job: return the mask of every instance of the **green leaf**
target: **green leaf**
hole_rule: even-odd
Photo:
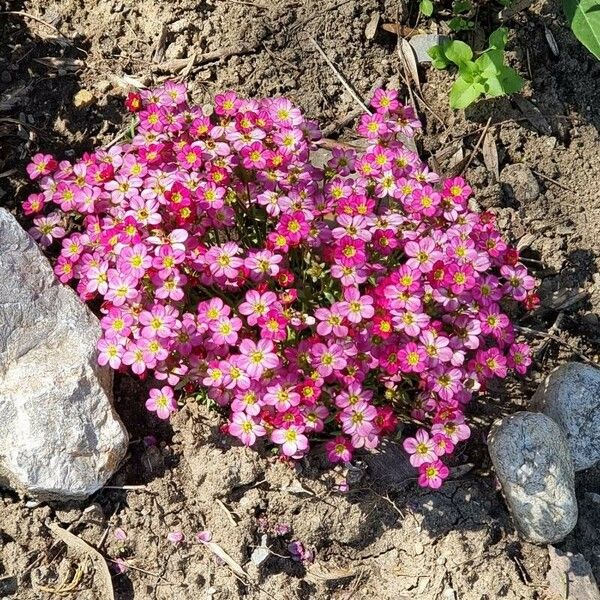
[[[448,23],[449,28],[454,32],[458,32],[472,29],[474,26],[474,22],[463,17],[456,16],[451,19]]]
[[[452,6],[452,11],[454,15],[456,15],[470,11],[472,7],[472,3],[471,0],[455,0]]]
[[[421,0],[419,7],[420,11],[424,16],[429,17],[433,14],[434,5],[433,4],[432,0]]]
[[[498,50],[504,50],[508,39],[508,29],[503,27],[494,31],[490,36],[489,40],[490,48]]]
[[[504,65],[504,59],[502,51],[498,50],[488,50],[479,57],[475,62],[475,63],[483,77],[488,77],[498,75]]]
[[[493,75],[488,77],[484,85],[485,89],[485,93],[489,96],[494,97],[505,95],[505,92],[503,88],[502,82],[498,76]]]
[[[577,38],[596,58],[600,59],[600,1],[596,0],[562,0],[563,9],[573,32]]]
[[[503,66],[500,72],[499,78],[501,82],[504,93],[508,95],[521,91],[524,85],[524,81],[514,68]]]
[[[461,41],[451,41],[444,50],[446,58],[457,65],[470,61],[473,57],[473,51],[469,45]]]
[[[453,86],[450,93],[450,106],[454,109],[463,109],[465,108],[477,100],[481,94],[485,92],[484,86],[478,83],[471,83],[466,81],[462,77],[458,77]]]
[[[428,50],[428,54],[432,59],[432,65],[434,68],[442,70],[447,68],[449,66],[450,62],[445,55],[444,49],[444,45],[438,45],[433,47]]]

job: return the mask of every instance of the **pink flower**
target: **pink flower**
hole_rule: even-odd
[[[279,364],[279,357],[275,354],[273,343],[269,340],[262,339],[255,343],[249,339],[245,339],[240,343],[239,348],[241,355],[239,361],[241,366],[248,374],[253,379],[260,379],[265,370],[270,369],[275,369]]]
[[[292,457],[307,450],[308,446],[308,439],[296,425],[293,425],[288,428],[275,429],[271,435],[271,440],[275,443],[280,445],[284,456]]]
[[[160,389],[154,388],[150,390],[149,397],[146,403],[146,407],[149,411],[156,412],[158,417],[161,419],[168,419],[172,413],[177,410],[177,404],[174,398],[173,391],[169,386],[164,386]]]
[[[99,351],[98,359],[98,363],[102,366],[109,364],[110,367],[116,370],[121,366],[122,359],[124,352],[124,348],[117,339],[110,340],[104,339],[100,339],[98,342],[97,347]]]
[[[332,463],[336,463],[340,462],[347,463],[351,461],[352,457],[352,446],[350,440],[343,436],[337,436],[337,437],[329,441],[325,444],[328,460]]]
[[[51,155],[39,153],[34,155],[30,164],[26,168],[27,172],[33,181],[41,176],[50,174],[57,168],[57,162]]]
[[[449,471],[447,467],[440,460],[434,460],[436,461],[421,464],[419,468],[419,473],[418,482],[421,487],[430,487],[433,489],[438,489],[442,484],[444,479],[448,477]]]
[[[339,303],[339,311],[344,316],[352,323],[359,323],[364,319],[369,319],[374,315],[373,298],[368,295],[361,295],[358,288],[351,287],[344,290],[344,295],[345,301]]]
[[[341,370],[347,366],[347,361],[344,355],[342,346],[338,344],[334,343],[327,346],[321,343],[317,343],[311,347],[312,363],[322,377],[326,377],[336,371]]]
[[[416,433],[414,438],[408,438],[404,441],[403,446],[406,452],[410,454],[410,461],[413,466],[419,467],[425,463],[431,463],[437,461],[437,455],[435,451],[435,444],[424,429],[419,429]]]
[[[365,436],[371,433],[374,428],[373,422],[377,416],[377,411],[375,407],[363,401],[359,402],[344,409],[340,416],[340,419],[344,433],[351,435],[357,434],[361,436]]]
[[[253,417],[247,414],[238,412],[233,414],[231,422],[229,425],[229,433],[240,439],[244,445],[249,446],[253,445],[256,441],[257,437],[263,437],[266,433],[265,428],[259,424]]]
[[[273,292],[266,292],[262,294],[255,290],[249,290],[245,296],[246,301],[239,305],[238,309],[241,314],[246,316],[249,325],[253,326],[257,324],[259,318],[263,317],[268,313],[269,309],[276,301],[277,297]]]

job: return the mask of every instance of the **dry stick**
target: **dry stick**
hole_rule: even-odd
[[[465,172],[472,162],[482,143],[489,128],[491,123],[492,117],[489,118],[480,137],[467,162],[463,168],[460,173],[461,175]]]
[[[322,130],[322,135],[326,138],[330,137],[331,135],[347,125],[362,114],[362,109],[355,109],[344,116],[334,121],[329,125]]]
[[[361,107],[365,111],[369,114],[372,114],[372,112],[353,89],[337,69],[320,46],[313,37],[309,35],[308,38],[315,47],[344,87],[352,97]]]
[[[544,174],[534,170],[531,171],[536,175],[549,182],[573,194],[577,194],[576,193],[573,189],[568,187],[553,179],[545,175]]]
[[[37,16],[25,12],[19,11],[4,11],[0,13],[0,15],[4,14],[9,15],[14,15],[23,17],[28,18],[46,26],[51,29],[57,33],[62,37],[66,37],[60,32],[60,30],[51,24]]]
[[[551,339],[569,349],[580,358],[589,364],[600,369],[600,365],[582,353],[570,343],[566,342],[559,337],[549,333],[525,327],[521,326],[515,326],[515,329],[523,333],[526,333],[540,337]]]
[[[299,68],[298,66],[277,56],[269,49],[265,43],[266,42],[262,42],[261,44],[268,55],[275,61],[281,62],[282,63],[296,70],[300,69]]]
[[[156,573],[151,572],[146,570],[132,565],[124,561],[127,568],[137,571],[164,581],[170,585],[174,584],[170,582],[161,575]],[[118,561],[107,557],[106,560],[114,564],[123,564]]]
[[[111,486],[107,485],[102,488],[103,489],[123,490],[130,491],[144,491],[148,490],[147,485],[133,485],[115,486]]]

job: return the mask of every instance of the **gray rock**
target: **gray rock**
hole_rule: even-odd
[[[410,38],[409,42],[415,53],[417,62],[422,63],[432,62],[428,52],[431,48],[441,44],[441,43],[450,39],[446,36],[434,34],[418,34]]]
[[[561,429],[552,419],[540,413],[519,412],[496,422],[491,430],[488,442],[489,452],[515,524],[520,533],[527,539],[535,543],[551,543],[561,541],[576,525],[578,513],[574,487],[574,470],[567,441]]]
[[[560,598],[567,597],[576,600],[600,600],[600,593],[589,562],[580,554],[566,553],[552,546],[548,547],[550,566],[546,575],[548,590],[553,597]]]
[[[98,321],[71,289],[58,282],[49,263],[33,241],[6,210],[0,209],[0,415],[0,482],[37,499],[62,500],[87,497],[102,486],[115,471],[127,451],[128,435],[111,404],[112,375],[110,369],[98,367],[96,347],[101,331]]]
[[[540,194],[540,186],[535,176],[529,167],[524,164],[513,164],[504,167],[500,175],[500,180],[503,184],[508,194],[512,196],[519,202],[536,200]]]
[[[540,385],[531,400],[532,406],[541,411],[552,419],[561,427],[567,438],[576,472],[592,467],[600,460],[600,370],[589,365],[575,362],[570,362],[562,365],[551,373]]]

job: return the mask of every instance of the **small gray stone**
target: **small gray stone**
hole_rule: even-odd
[[[428,53],[431,48],[441,44],[441,43],[450,39],[446,36],[434,34],[419,34],[410,38],[409,42],[413,49],[414,50],[417,62],[422,63],[431,62],[432,60]]]
[[[600,460],[600,369],[577,362],[570,362],[562,365],[551,373],[539,386],[531,401],[533,406],[554,420],[565,433],[570,449],[576,472],[592,467]]]
[[[58,282],[47,259],[10,213],[0,208],[0,415],[0,482],[39,500],[62,500],[87,497],[105,484],[115,471],[127,451],[128,435],[112,406],[112,372],[98,365],[96,345],[101,333],[99,322],[70,288]]]
[[[566,596],[575,600],[600,600],[600,593],[589,562],[580,554],[566,553],[549,545],[550,567],[546,575],[548,586],[548,590],[553,597],[562,598]]]
[[[551,419],[543,414],[526,412],[519,412],[496,422],[489,435],[488,446],[491,458],[516,527],[525,538],[535,543],[551,543],[561,541],[576,526],[578,511],[574,486],[574,470],[567,441],[560,427]]]
[[[536,200],[540,194],[540,189],[538,181],[529,167],[524,164],[513,164],[504,167],[500,175],[500,180],[504,185],[507,192],[515,198],[519,202]]]

